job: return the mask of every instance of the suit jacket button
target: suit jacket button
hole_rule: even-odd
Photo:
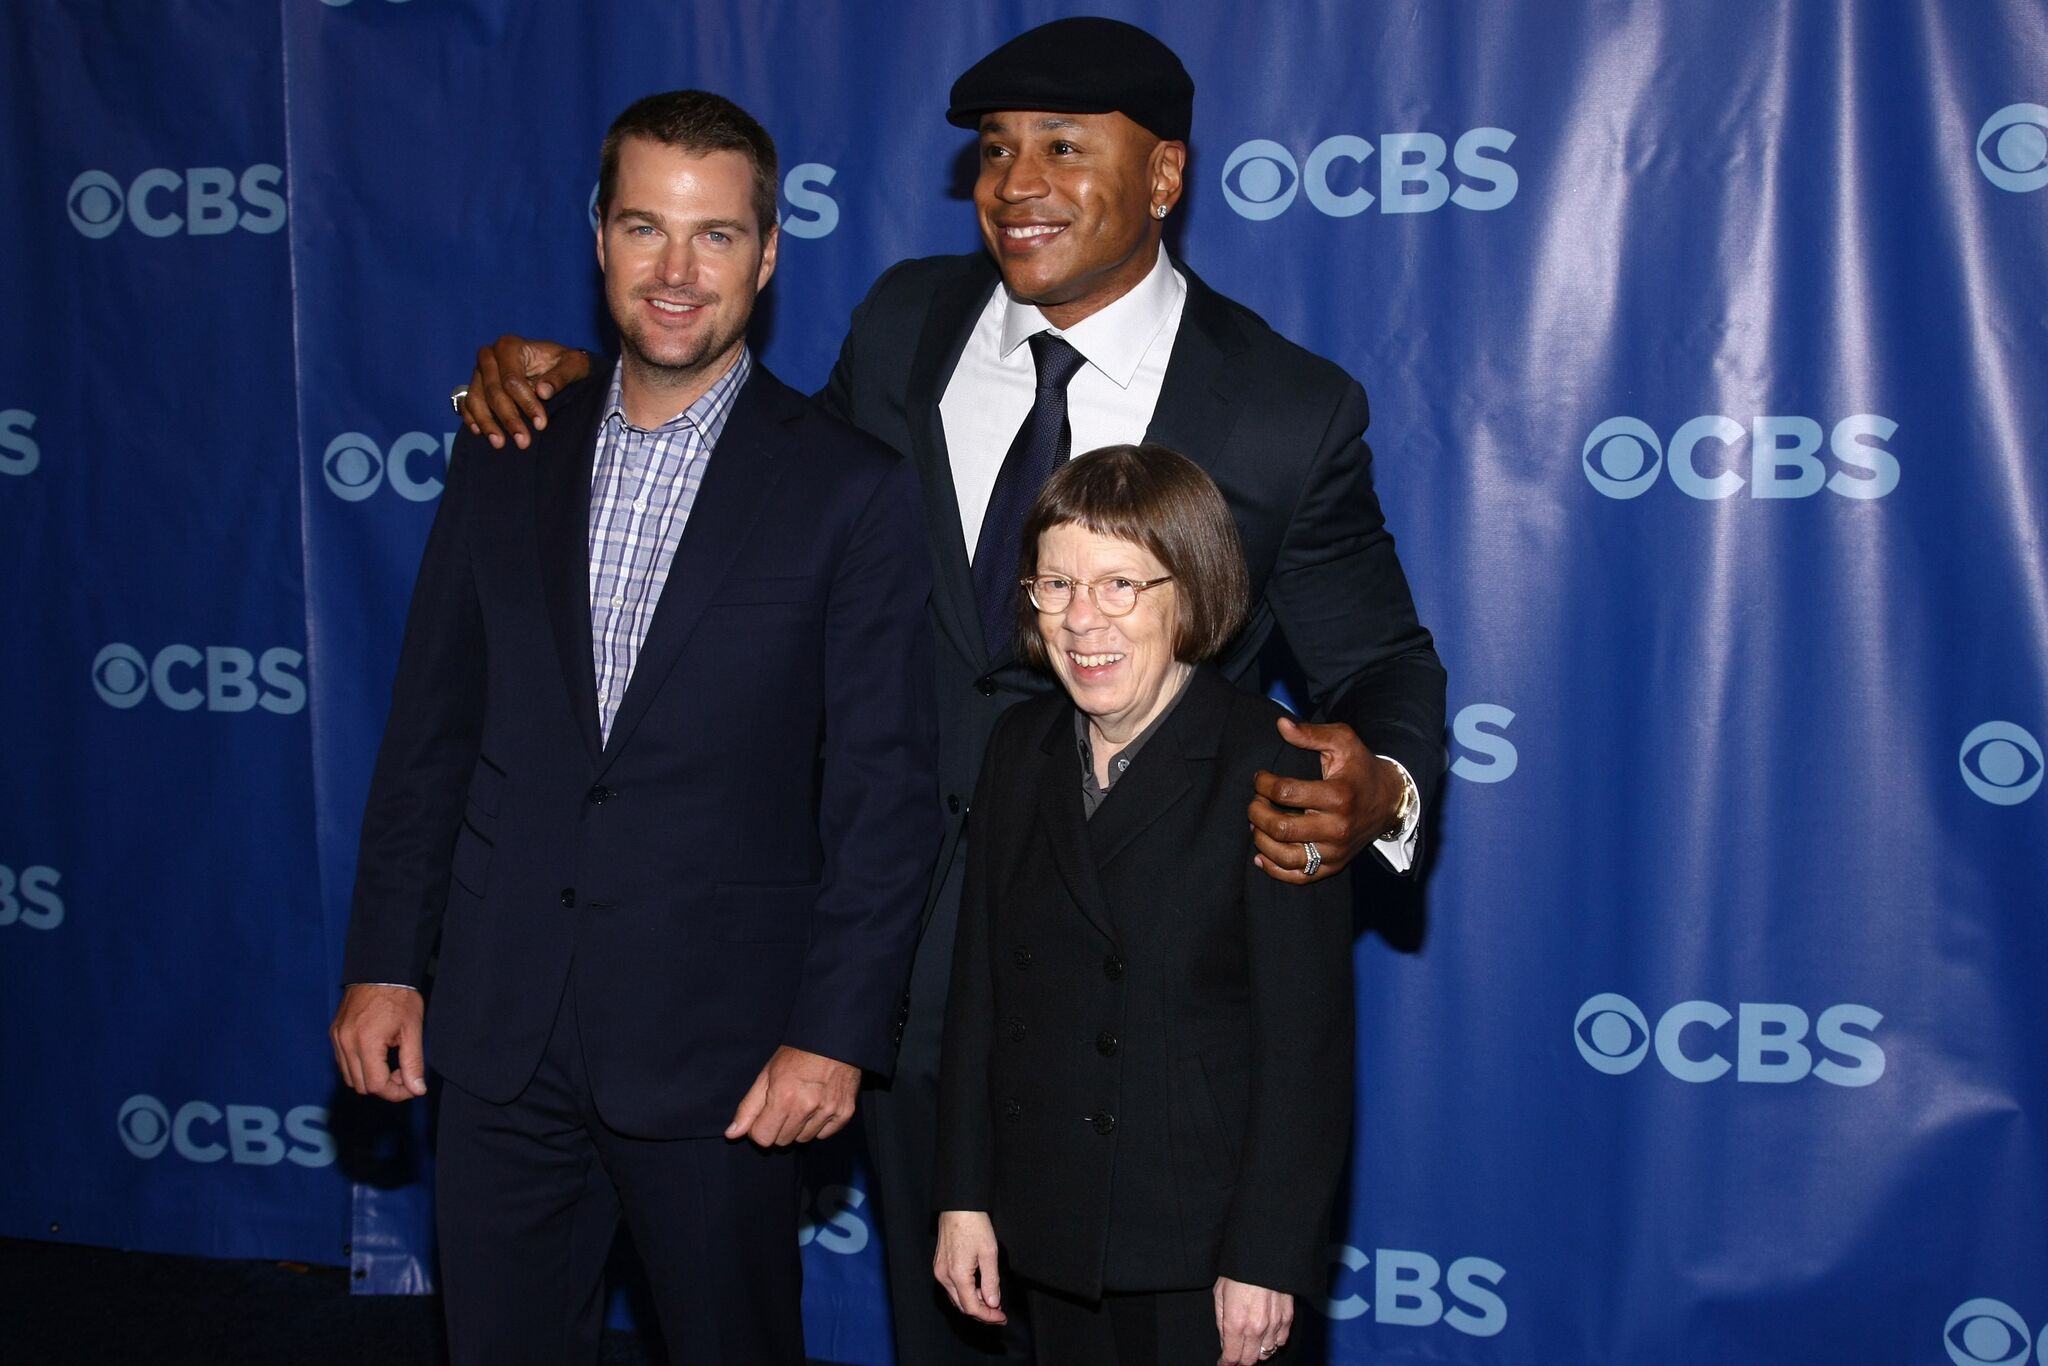
[[[1098,1053],[1105,1057],[1113,1056],[1118,1050],[1119,1041],[1116,1035],[1106,1030],[1097,1035],[1096,1046]]]
[[[1020,1118],[1022,1113],[1021,1103],[1012,1097],[1004,1101],[1004,1113],[1007,1118],[1014,1120]]]
[[[948,794],[946,801],[947,810],[951,814],[958,814],[961,808],[961,803],[957,794]]]
[[[602,805],[617,793],[613,790],[601,784],[592,787],[587,794],[588,801],[594,805]]]
[[[1090,1117],[1089,1122],[1097,1134],[1106,1136],[1112,1134],[1116,1127],[1116,1116],[1103,1110]]]
[[[1013,960],[1019,969],[1026,969],[1032,964],[1032,954],[1028,948],[1020,945],[1014,950]]]
[[[561,905],[566,908],[574,908],[576,904],[576,894],[573,888],[563,888],[559,895]]]
[[[1021,1042],[1025,1039],[1027,1032],[1025,1024],[1020,1020],[1012,1020],[1008,1027],[1008,1037],[1013,1042]]]
[[[1121,980],[1124,974],[1124,962],[1115,954],[1110,954],[1104,959],[1103,968],[1105,977],[1112,982]]]
[[[985,697],[994,696],[998,686],[992,676],[984,676],[976,680],[975,687]]]

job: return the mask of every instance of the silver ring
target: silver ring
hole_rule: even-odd
[[[1258,1354],[1261,1360],[1268,1359],[1275,1355],[1276,1348],[1270,1347],[1265,1347],[1260,1349]]]
[[[450,397],[451,406],[458,416],[462,416],[462,405],[470,393],[470,386],[464,385],[451,390]]]
[[[1304,872],[1305,877],[1313,878],[1319,871],[1323,863],[1323,858],[1317,845],[1312,842],[1305,842],[1303,846],[1306,857]]]

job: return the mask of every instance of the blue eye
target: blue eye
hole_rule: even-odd
[[[1958,758],[1963,779],[1974,794],[1996,805],[2015,805],[2030,798],[2041,785],[2044,771],[2043,750],[2033,735],[2015,723],[1994,720],[1976,727],[1965,738]]]
[[[1602,993],[1587,1000],[1580,1008],[1573,1027],[1576,1044],[1585,1062],[1602,1072],[1616,1076],[1634,1070],[1646,1054],[1650,1036],[1646,1017],[1632,1001],[1615,993]]]
[[[1982,1298],[1967,1301],[1952,1313],[1944,1329],[1944,1342],[1950,1360],[1958,1366],[2017,1366],[2028,1358],[2030,1344],[2028,1326],[2011,1307],[1998,1300]]]

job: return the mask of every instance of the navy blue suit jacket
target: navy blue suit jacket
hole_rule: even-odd
[[[428,1057],[443,1076],[488,1101],[512,1100],[532,1076],[572,973],[594,1100],[607,1123],[634,1136],[671,1138],[719,1134],[763,1063],[783,1043],[886,1073],[901,986],[938,837],[927,608],[930,575],[915,471],[891,451],[816,408],[757,364],[715,449],[607,744],[599,741],[588,600],[589,480],[606,385],[573,385],[551,404],[549,424],[527,451],[492,451],[467,434],[458,442],[419,574],[363,828],[344,980],[429,984]]]

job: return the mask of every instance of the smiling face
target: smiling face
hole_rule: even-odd
[[[980,169],[974,193],[982,235],[1013,296],[1038,306],[1055,327],[1070,327],[1127,292],[1144,278],[1156,260],[1161,224],[1154,206],[1172,207],[1179,197],[1187,148],[1180,142],[1163,142],[1125,115],[1003,111],[984,115],[979,124]]]
[[[1087,591],[1077,589],[1069,606],[1061,613],[1038,612],[1037,623],[1055,673],[1081,711],[1092,717],[1105,737],[1121,742],[1132,738],[1162,710],[1190,669],[1175,657],[1176,609],[1173,595],[1180,585],[1168,582],[1140,593],[1133,611],[1121,617],[1105,616]],[[1116,578],[1144,581],[1166,577],[1169,571],[1143,546],[1088,530],[1073,522],[1050,527],[1039,536],[1036,573],[1093,582]]]
[[[756,218],[752,164],[735,150],[693,153],[636,135],[620,144],[617,183],[596,245],[610,311],[620,331],[625,361],[625,400],[628,417],[639,425],[655,425],[681,412],[725,372],[742,346],[756,297],[774,273],[778,232],[771,222],[764,230]]]

